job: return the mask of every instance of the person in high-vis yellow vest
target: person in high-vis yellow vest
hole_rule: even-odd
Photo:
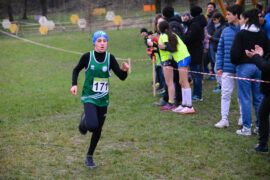
[[[169,90],[169,102],[166,106],[161,107],[161,110],[165,109],[170,110],[174,112],[178,112],[182,114],[187,114],[196,113],[192,106],[192,102],[191,89],[188,80],[188,66],[190,63],[191,59],[190,55],[186,46],[180,38],[170,30],[169,23],[166,21],[161,21],[158,26],[160,32],[161,32],[160,36],[159,41],[160,56],[164,66],[164,70],[165,80]],[[171,103],[173,103],[174,97],[173,71],[173,67],[174,69],[176,64],[179,72],[180,80],[180,84],[182,88],[182,105],[176,108]]]

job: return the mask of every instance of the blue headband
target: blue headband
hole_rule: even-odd
[[[93,35],[93,45],[95,45],[96,40],[101,37],[104,37],[107,41],[108,43],[108,38],[107,34],[103,31],[96,31]]]

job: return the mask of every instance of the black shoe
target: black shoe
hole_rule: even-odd
[[[86,129],[84,121],[85,117],[85,113],[82,113],[81,118],[81,119],[80,123],[78,127],[79,131],[82,135],[85,135],[87,133],[87,129]]]
[[[257,144],[254,148],[255,151],[258,152],[265,154],[268,153],[268,147],[266,146],[262,146],[259,144]]]
[[[91,168],[92,169],[96,168],[96,166],[93,160],[93,156],[91,155],[87,155],[85,159],[85,163],[87,168]]]
[[[160,98],[160,102],[158,102],[152,103],[156,106],[163,106],[167,104],[167,102],[162,98]]]

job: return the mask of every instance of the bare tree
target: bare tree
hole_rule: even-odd
[[[23,11],[23,19],[27,19],[27,0],[24,0]]]
[[[14,21],[12,7],[12,0],[8,0],[7,3],[7,10],[9,18],[10,21]]]
[[[42,13],[43,16],[47,16],[47,0],[40,0],[41,7]]]
[[[190,8],[196,5],[198,5],[198,0],[189,0],[189,4]]]
[[[161,0],[155,0],[156,14],[161,13]]]

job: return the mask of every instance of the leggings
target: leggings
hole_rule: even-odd
[[[85,125],[87,130],[93,133],[92,134],[92,135],[89,148],[87,154],[88,155],[93,155],[94,152],[101,135],[102,128],[107,114],[107,106],[105,107],[101,107],[94,105],[96,104],[88,103],[84,103],[85,121]]]
[[[265,96],[265,94],[261,102],[258,113],[259,117],[259,144],[263,146],[266,146],[268,141],[269,135],[269,124],[270,104],[270,96]]]

